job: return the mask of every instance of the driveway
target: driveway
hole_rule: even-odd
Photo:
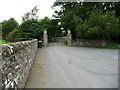
[[[117,88],[118,86],[118,50],[116,49],[99,49],[95,48],[77,47],[57,46],[47,46],[49,47],[45,47],[38,49],[34,62],[26,83],[26,88]]]

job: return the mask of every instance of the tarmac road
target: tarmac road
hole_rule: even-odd
[[[95,48],[77,47],[57,46],[50,46],[46,47],[43,47],[39,49],[38,49],[34,62],[26,83],[26,88],[118,88],[118,50],[116,49],[99,49]]]

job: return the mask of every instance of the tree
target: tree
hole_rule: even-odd
[[[65,29],[63,30],[66,30],[66,33],[68,29],[71,30],[73,39],[77,38],[76,37],[75,32],[75,23],[73,22],[74,12],[73,14],[73,9],[76,4],[76,3],[67,2],[69,3],[64,2],[64,3],[59,2],[55,2],[53,6],[53,7],[58,6],[62,7],[61,8],[61,10],[59,11],[55,11],[57,15],[54,15],[56,19],[57,16],[57,20],[58,18],[60,23],[61,21],[61,27]]]
[[[0,40],[2,37],[2,23],[0,21]]]
[[[59,11],[55,11],[55,15],[52,15],[56,17],[54,18],[58,18],[61,23],[61,27],[62,27],[67,31],[68,29],[71,30],[72,36],[72,38],[76,40],[76,32],[75,27],[76,29],[76,24],[77,24],[74,18],[77,18],[75,17],[80,18],[77,20],[81,19],[84,20],[88,19],[89,15],[90,15],[92,10],[95,9],[100,8],[101,4],[102,3],[91,3],[85,2],[87,3],[81,2],[80,2],[76,0],[78,2],[55,2],[53,6],[53,7],[60,6],[61,8],[61,10]],[[97,7],[98,6],[100,7]]]
[[[37,20],[38,18],[37,14],[39,10],[38,7],[39,6],[35,6],[30,12],[25,13],[23,17],[22,18],[23,23],[24,22],[28,20]]]
[[[120,1],[118,2],[116,2],[114,8],[116,16],[120,18]]]
[[[41,39],[42,37],[42,31],[40,27],[40,22],[39,22],[37,14],[39,10],[36,5],[31,11],[31,12],[24,13],[26,14],[22,17],[22,21],[23,20],[21,25],[20,26],[20,30],[22,37],[27,38],[32,38]]]
[[[16,20],[13,18],[8,19],[10,20],[4,21],[2,23],[2,33],[3,39],[4,39],[8,38],[8,34],[15,28],[18,28],[18,24]]]
[[[62,35],[61,34],[61,29],[58,24],[58,20],[54,19],[50,20],[50,21],[47,28],[48,32],[49,41],[51,41],[54,37]]]
[[[49,24],[51,20],[47,17],[46,17],[43,19],[39,20],[40,27],[42,31],[47,30]]]
[[[115,11],[107,11],[104,13],[102,13],[102,12],[98,10],[99,11],[93,11],[91,15],[90,14],[88,21],[87,19],[84,23],[80,23],[76,26],[77,28],[76,27],[77,32],[77,36],[81,38],[92,39],[105,39],[109,41],[113,40],[117,40],[120,35],[119,23],[119,19],[116,17],[115,16]]]
[[[40,28],[39,21],[35,20],[28,20],[24,22],[20,25],[20,31],[22,35],[22,37],[27,38],[35,38],[40,40],[42,38],[42,34],[41,36],[42,32]]]
[[[72,33],[73,39],[79,38],[94,39],[100,39],[113,40],[117,40],[118,37],[120,37],[120,28],[119,30],[120,24],[120,19],[118,19],[117,17],[119,17],[119,6],[120,6],[119,2],[90,2],[80,2],[77,0],[78,1],[74,3],[68,2],[55,2],[53,6],[54,7],[58,6],[62,8],[61,9],[60,11],[55,11],[55,15],[52,15],[56,18],[60,20],[58,21],[61,22],[61,27],[62,27],[66,30],[70,29]]]
[[[10,32],[8,36],[10,41],[13,41],[17,38],[21,37],[21,33],[20,33],[19,29],[15,29],[17,28],[14,29]]]
[[[50,19],[47,17],[45,17],[45,18],[39,21],[40,27],[40,28],[42,31],[47,30],[48,34],[48,38],[50,42],[52,40],[54,36],[58,36],[61,32],[60,27],[58,25],[58,20],[56,19]]]

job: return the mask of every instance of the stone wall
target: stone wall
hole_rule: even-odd
[[[24,88],[26,80],[28,76],[29,71],[33,62],[33,60],[35,56],[37,48],[37,40],[35,39],[27,41],[25,41],[17,42],[13,44],[8,44],[8,45],[6,44],[0,45],[0,88],[2,88],[4,90],[4,88]]]
[[[82,39],[78,39],[77,38],[75,46],[76,44],[76,46],[80,46],[84,47],[82,46],[87,47],[96,47],[97,46],[106,44],[106,41],[104,40],[90,40]]]

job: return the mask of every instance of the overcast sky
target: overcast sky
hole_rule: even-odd
[[[49,16],[47,17],[51,18],[54,11],[55,10],[52,10],[51,6],[52,6],[55,0],[0,0],[0,21],[5,20],[7,20],[12,17],[14,18],[19,22],[21,22],[21,16],[23,16],[26,12],[30,11],[36,6],[38,6],[39,10],[38,16],[40,17],[38,18],[44,18],[45,16]]]

